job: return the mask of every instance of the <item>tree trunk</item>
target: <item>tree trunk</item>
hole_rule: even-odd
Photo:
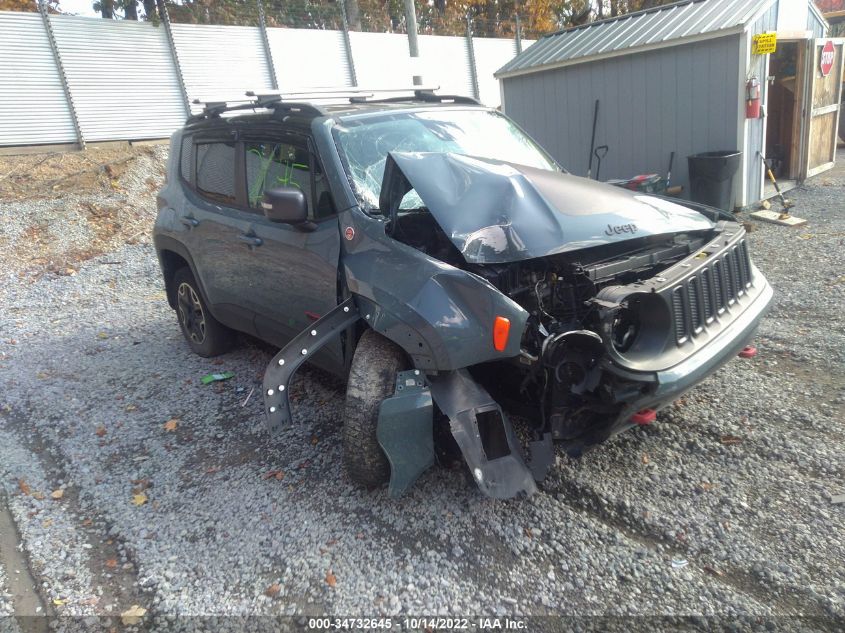
[[[357,0],[345,0],[345,6],[347,17],[348,28],[353,31],[362,31],[362,26],[360,12],[360,8]]]
[[[107,19],[113,19],[114,15],[114,0],[100,0],[100,10],[102,18]]]
[[[133,20],[138,21],[137,0],[124,0],[125,19],[129,20]]]
[[[149,21],[153,20],[157,13],[156,0],[143,0],[144,10],[146,15],[146,19]]]

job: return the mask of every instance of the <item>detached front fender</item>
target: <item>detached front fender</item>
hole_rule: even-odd
[[[344,256],[344,268],[349,289],[355,294],[362,317],[372,328],[401,346],[410,356],[416,368],[428,370],[452,370],[485,362],[518,355],[522,336],[528,316],[527,311],[478,276],[445,264],[399,242],[388,244],[381,243],[372,248],[358,249]],[[508,339],[503,350],[497,351],[494,346],[493,330],[496,317],[504,317],[510,324]]]

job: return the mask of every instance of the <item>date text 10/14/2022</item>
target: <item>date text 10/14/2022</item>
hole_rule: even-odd
[[[520,631],[527,630],[527,622],[523,619],[519,619],[507,617],[427,617],[379,618],[346,618],[321,617],[308,619],[308,629],[321,630],[384,630],[396,628],[402,630],[461,630],[494,631],[503,630]]]

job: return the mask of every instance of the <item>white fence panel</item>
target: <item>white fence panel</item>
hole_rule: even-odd
[[[480,101],[489,107],[497,107],[501,105],[501,99],[499,85],[499,81],[494,77],[494,73],[516,56],[516,44],[514,40],[493,38],[474,38],[473,42],[478,78]]]
[[[75,129],[45,28],[40,15],[35,13],[0,12],[0,145],[28,145],[73,142],[77,141]]]
[[[411,86],[413,81],[407,37],[401,34],[350,32],[351,45],[358,82],[360,86],[368,88],[399,88]]]
[[[353,85],[350,65],[347,55],[342,31],[283,28],[267,28],[267,34],[278,84],[282,91],[306,87],[348,87]]]
[[[259,27],[204,25],[172,24],[172,31],[177,53],[190,102],[199,97],[200,101],[245,99],[245,91],[272,91],[272,80]],[[199,111],[202,107],[191,104],[192,110]]]
[[[88,141],[125,140],[165,137],[185,122],[186,113],[164,27],[156,27],[149,23],[128,21],[120,22],[95,18],[55,15],[50,18],[84,139]]]
[[[427,85],[439,85],[441,94],[454,94],[464,96],[474,97],[468,45],[465,37],[425,35],[418,36],[420,56],[422,60],[422,69],[423,83]]]

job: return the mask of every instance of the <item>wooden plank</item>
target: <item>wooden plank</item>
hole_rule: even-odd
[[[825,114],[832,112],[838,112],[839,108],[840,107],[838,103],[828,105],[813,109],[812,114],[813,117],[819,116]]]
[[[806,225],[808,220],[787,214],[785,218],[781,216],[785,215],[780,212],[767,210],[761,210],[750,214],[751,217],[759,220],[791,227]]]
[[[831,169],[835,166],[835,162],[829,162],[818,166],[808,171],[808,178],[816,175],[823,172]]]
[[[834,138],[836,133],[838,118],[837,112],[834,112],[812,118],[810,133],[810,153],[808,167],[808,173],[821,165],[832,161],[835,144]]]

